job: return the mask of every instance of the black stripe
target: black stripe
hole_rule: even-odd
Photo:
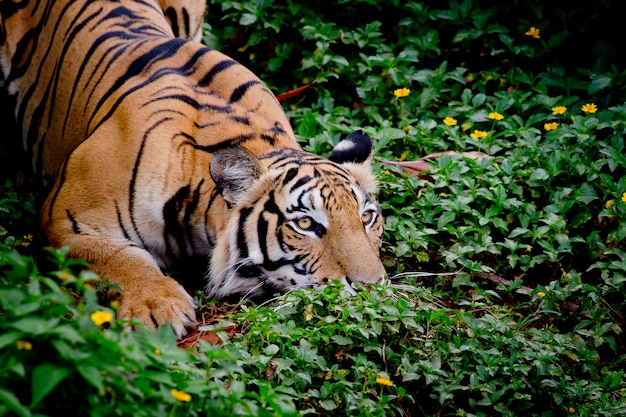
[[[135,221],[134,214],[135,191],[135,187],[143,153],[147,139],[151,132],[156,129],[162,124],[171,120],[170,118],[164,118],[159,121],[149,128],[144,134],[136,159],[133,169],[132,176],[129,185],[129,200],[128,202],[130,218],[133,228],[139,239],[143,247],[145,248],[146,244],[141,235]]]
[[[158,62],[175,54],[176,52],[186,41],[179,38],[173,38],[161,43],[157,44],[147,52],[141,55],[128,65],[125,72],[119,76],[109,90],[102,94],[87,124],[91,124],[93,119],[100,109],[113,94],[118,92],[123,84],[132,78],[147,70],[153,63]],[[106,115],[98,124],[99,126],[111,117],[116,111],[119,105],[125,97],[152,81],[156,74],[151,77],[151,80],[139,84],[129,89],[119,96],[114,105],[110,107]]]
[[[168,7],[164,12],[164,14],[169,20],[170,25],[175,36],[180,37],[180,33],[178,25],[176,10],[172,7]]]
[[[234,146],[240,145],[256,137],[254,134],[249,134],[245,135],[242,135],[220,141],[220,143],[213,145],[206,145],[190,144],[195,149],[206,152],[210,153],[214,153],[218,150]]]
[[[193,237],[192,225],[190,220],[192,215],[198,207],[199,202],[201,193],[200,192],[201,188],[204,183],[204,179],[201,179],[191,195],[191,201],[187,205],[185,210],[185,214],[183,219],[183,223],[185,226],[185,230],[187,237],[187,242],[189,245],[192,253],[196,253]]]
[[[66,171],[69,160],[73,152],[73,150],[68,156],[64,162],[61,168],[58,178],[58,183],[50,200],[50,203],[48,211],[48,217],[52,219],[53,209],[61,189],[64,184],[66,177]]]
[[[298,180],[289,190],[290,193],[297,189],[297,188],[301,187],[306,184],[312,180],[312,177],[311,177],[307,175],[299,179]]]
[[[256,85],[260,84],[262,83],[258,80],[251,80],[237,87],[232,93],[229,101],[232,103],[235,103],[242,99],[245,94],[247,90]]]
[[[71,213],[69,209],[67,209],[66,212],[66,214],[68,218],[72,224],[72,228],[74,233],[76,234],[80,234],[81,232],[80,228],[77,221],[75,219]]]
[[[131,240],[130,236],[123,222],[123,220],[121,212],[118,204],[116,200],[115,204],[118,221],[118,222],[123,233],[125,238],[128,240]]]
[[[285,175],[283,179],[282,184],[284,186],[294,179],[298,172],[298,168],[297,168],[293,167],[295,168],[290,168]]]
[[[237,236],[237,243],[239,252],[241,258],[246,259],[249,255],[249,251],[247,246],[247,242],[245,234],[245,225],[248,218],[252,212],[253,208],[245,208],[241,210],[239,220],[239,224]]]
[[[190,20],[189,14],[185,8],[182,9],[183,16],[183,20],[185,28],[185,33],[186,37],[189,37],[191,35]]]
[[[174,239],[179,250],[179,254],[183,254],[186,253],[186,243],[185,234],[181,226],[179,219],[179,212],[183,209],[185,199],[187,199],[190,193],[191,188],[189,184],[187,184],[179,189],[163,206],[162,212],[164,223],[163,237],[166,248],[166,252],[171,259],[176,257],[170,242],[170,236]]]
[[[214,77],[221,72],[234,65],[238,65],[238,62],[231,59],[227,59],[220,62],[213,66],[205,76],[198,82],[198,86],[202,87],[206,87],[212,82]]]

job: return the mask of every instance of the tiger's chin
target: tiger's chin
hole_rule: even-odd
[[[292,278],[288,278],[288,274],[271,274],[260,266],[244,262],[240,262],[236,268],[232,267],[221,268],[222,273],[214,274],[210,273],[207,278],[208,283],[205,289],[205,293],[210,297],[225,298],[247,298],[261,302],[271,298],[279,293],[283,293],[291,289],[298,288],[309,288],[318,286],[319,284],[306,280],[306,282],[297,282],[302,280],[302,277],[297,281]]]

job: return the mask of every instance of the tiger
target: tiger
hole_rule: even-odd
[[[92,270],[119,289],[118,319],[130,324],[142,322],[151,330],[169,323],[179,340],[197,326],[196,301],[181,283],[188,278],[209,297],[264,297],[298,288],[316,287],[336,279],[352,293],[356,283],[384,283],[386,276],[380,255],[383,216],[375,197],[377,182],[372,169],[373,139],[358,129],[339,141],[327,158],[302,150],[279,100],[259,78],[235,60],[196,41],[202,34],[201,23],[180,25],[179,15],[191,22],[201,21],[205,6],[191,6],[195,1],[116,0],[5,0],[0,3],[0,67],[5,88],[16,104],[14,114],[32,170],[50,182],[51,190],[41,208],[40,224],[51,248],[70,247],[69,256],[85,260]],[[202,272],[192,277],[173,277],[168,271],[200,263]]]

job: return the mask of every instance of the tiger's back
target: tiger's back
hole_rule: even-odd
[[[134,133],[136,121],[126,116],[142,108],[142,113],[156,115],[156,119],[164,118],[158,113],[164,108],[176,109],[168,115],[203,146],[237,140],[236,136],[256,134],[261,128],[282,142],[278,145],[297,147],[291,128],[273,94],[247,69],[219,52],[179,38],[175,38],[158,5],[148,2],[117,3],[108,1],[74,2],[57,1],[48,3],[46,10],[33,11],[26,8],[16,12],[17,16],[7,19],[6,32],[24,35],[13,36],[20,42],[5,42],[3,57],[13,56],[13,61],[2,59],[9,91],[18,95],[17,123],[25,126],[23,139],[26,148],[31,152],[35,171],[54,177],[65,158],[79,143],[97,133],[98,128],[112,129],[112,123],[125,134]],[[39,34],[34,33],[30,26],[37,26],[41,13],[49,15]],[[197,124],[189,123],[193,119],[180,111],[197,112]],[[249,144],[250,147],[263,148],[263,144]],[[161,64],[166,58],[168,65],[165,69]],[[29,2],[27,6],[33,7],[37,3]]]
[[[320,159],[313,163],[298,146],[288,121],[277,99],[255,75],[233,60],[198,43],[175,37],[156,0],[127,1],[64,1],[5,3],[0,8],[6,39],[1,46],[0,61],[9,93],[16,96],[16,118],[35,171],[50,177],[55,185],[42,210],[41,225],[52,246],[72,246],[72,255],[89,261],[93,270],[122,287],[122,318],[138,317],[151,327],[168,321],[180,337],[195,321],[192,300],[177,282],[163,275],[160,270],[177,267],[199,257],[212,258],[207,289],[211,295],[225,295],[318,284],[332,278],[379,281],[384,274],[377,252],[380,241],[381,216],[369,194],[373,189],[369,163],[372,140],[358,133],[343,143],[335,163]],[[333,194],[333,203],[317,189],[327,187],[337,176],[344,187]],[[328,205],[343,205],[356,213],[337,210],[336,216],[348,218],[342,222],[322,213]],[[330,165],[329,183],[319,183],[323,165]],[[351,261],[359,248],[373,259]],[[315,233],[301,227],[308,218],[318,226]],[[325,244],[343,239],[329,255]],[[274,229],[257,240],[260,226]],[[352,149],[361,151],[366,147],[366,156],[353,157]],[[350,233],[337,233],[329,227],[347,228]],[[361,221],[373,213],[376,224]]]

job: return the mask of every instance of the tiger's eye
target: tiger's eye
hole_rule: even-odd
[[[370,210],[365,212],[361,215],[361,219],[363,223],[363,224],[367,225],[373,220],[374,216],[374,212]]]
[[[303,230],[308,230],[313,226],[313,222],[311,218],[309,217],[302,217],[298,219],[297,218],[296,223],[299,228]]]

